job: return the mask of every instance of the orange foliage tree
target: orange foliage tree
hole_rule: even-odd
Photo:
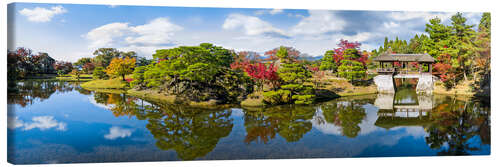
[[[106,73],[110,76],[118,77],[121,76],[123,81],[125,81],[125,75],[130,74],[132,73],[135,67],[136,61],[136,59],[134,58],[124,57],[126,58],[114,58],[112,59],[110,64],[108,65],[106,69]]]

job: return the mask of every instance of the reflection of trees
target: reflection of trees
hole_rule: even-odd
[[[481,107],[478,102],[463,101],[459,101],[455,99],[449,99],[437,106],[432,113],[433,123],[426,129],[429,135],[426,139],[426,141],[432,149],[440,149],[439,155],[465,155],[469,154],[468,151],[474,151],[480,149],[468,141],[473,137],[479,135],[483,144],[490,144],[490,133],[489,110]],[[442,147],[446,145],[449,147]]]
[[[284,138],[286,141],[291,142],[299,141],[304,135],[312,129],[312,124],[309,120],[313,118],[315,112],[315,108],[311,106],[278,106],[264,109],[264,111],[251,111],[245,112],[245,126],[247,133],[245,140],[246,143],[250,143],[258,139],[264,143],[267,143],[269,140],[274,138],[277,133]]]
[[[24,81],[20,81],[16,83],[17,92],[8,93],[8,104],[18,104],[24,107],[31,104],[38,99],[38,100],[42,101],[49,98],[53,93],[58,92],[65,92],[72,91],[76,87],[78,87],[76,83],[63,82],[43,80],[28,80]]]
[[[365,118],[366,114],[362,105],[361,101],[335,101],[327,103],[320,105],[326,122],[334,124],[342,128],[342,135],[352,138],[356,137],[361,130],[359,126],[363,119]]]
[[[125,116],[123,115],[134,116],[140,120],[148,120],[146,127],[152,134],[157,141],[156,144],[158,148],[165,150],[174,149],[181,160],[192,160],[204,156],[213,150],[220,139],[227,136],[231,131],[233,126],[231,117],[231,110],[214,110],[206,111],[198,109],[182,107],[175,105],[157,105],[149,103],[137,98],[127,96],[122,94],[95,93],[94,98],[96,102],[108,105],[115,116]]]
[[[233,126],[231,118],[230,120],[231,110],[222,110],[210,112],[201,112],[197,113],[198,110],[194,110],[182,112],[174,112],[171,110],[164,113],[167,116],[161,117],[157,117],[157,119],[149,119],[149,124],[146,126],[157,140],[157,146],[162,149],[174,149],[182,160],[191,160],[205,155],[213,150],[220,139],[221,138],[227,136],[231,131]]]

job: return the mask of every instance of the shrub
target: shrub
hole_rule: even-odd
[[[290,98],[291,94],[291,91],[281,89],[276,91],[272,91],[264,92],[263,94],[264,98],[264,102],[270,104],[274,105],[279,104],[283,104],[290,103],[292,99]]]
[[[144,79],[144,72],[146,71],[147,67],[145,66],[140,66],[136,68],[135,69],[133,73],[132,78],[133,79],[130,83],[131,87],[137,87],[135,86],[143,87],[145,86]]]
[[[102,67],[96,67],[93,72],[93,79],[107,79],[108,77],[104,71],[104,68]]]
[[[312,104],[313,100],[314,102],[315,95],[293,95],[292,99],[296,100],[293,102],[296,104]]]

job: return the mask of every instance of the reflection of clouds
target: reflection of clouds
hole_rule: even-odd
[[[378,118],[377,111],[377,107],[370,105],[366,105],[362,107],[365,108],[366,117],[364,118],[362,122],[358,125],[361,129],[357,137],[358,138],[363,136],[370,135],[377,131],[386,132],[381,136],[377,135],[368,142],[364,142],[359,146],[364,145],[369,146],[370,144],[376,143],[388,146],[392,146],[398,143],[401,138],[409,136],[416,138],[427,136],[428,134],[423,127],[418,126],[404,127],[395,127],[388,130],[375,126],[375,122],[376,122]],[[342,127],[321,120],[325,120],[322,109],[318,109],[315,115],[311,121],[314,128],[325,134],[336,135],[342,135]],[[387,131],[395,132],[396,133],[391,133]],[[355,138],[351,140],[357,140]]]
[[[377,109],[374,107],[369,105],[365,105],[367,106],[364,106],[366,114],[366,116],[360,124],[358,125],[361,129],[358,135],[363,135],[371,133],[375,131],[381,130],[385,130],[382,128],[377,127],[376,128],[375,123],[378,118],[377,112],[372,109]],[[325,121],[316,121],[319,120],[323,120],[325,119],[323,113],[323,112],[320,107],[313,118],[313,121],[311,121],[314,127],[320,131],[325,134],[330,134],[341,135],[342,133],[342,129],[341,127],[334,124],[323,122]],[[343,102],[342,105],[344,105]]]
[[[427,137],[428,135],[428,134],[423,127],[417,126],[413,126],[409,127],[397,127],[389,129],[391,130],[398,130],[403,129],[405,132],[406,136],[412,136],[416,138],[419,137]]]
[[[11,129],[21,128],[24,130],[29,130],[37,128],[41,130],[45,130],[49,129],[54,128],[57,130],[64,131],[66,130],[66,123],[56,121],[53,116],[38,116],[32,118],[32,122],[25,122],[21,120],[17,117],[9,117],[8,120],[8,128]]]
[[[119,138],[123,138],[131,136],[132,130],[130,129],[123,128],[115,126],[114,126],[110,128],[109,133],[104,136],[104,138],[111,140],[113,140]]]
[[[113,104],[108,104],[108,105],[97,103],[93,96],[88,96],[88,98],[89,102],[95,106],[105,109],[109,110],[109,109],[113,108]]]
[[[323,113],[324,112],[320,109],[322,108],[318,108],[314,116],[311,121],[312,124],[314,128],[325,134],[341,135],[342,133],[342,128],[331,123],[326,123]]]
[[[383,136],[384,140],[380,140],[381,143],[387,146],[391,146],[396,145],[401,138],[411,136],[415,138],[423,137],[428,135],[424,128],[423,127],[413,126],[411,127],[403,127],[393,128],[389,130],[391,131],[395,131],[404,130],[404,132],[403,132],[388,136]]]

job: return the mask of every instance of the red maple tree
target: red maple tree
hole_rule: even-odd
[[[259,63],[255,64],[248,64],[245,68],[245,72],[253,79],[257,82],[257,85],[261,91],[263,88],[264,84],[271,84],[272,88],[274,89],[278,86],[279,82],[278,83],[279,77],[277,73],[277,67],[275,67],[273,63],[268,66],[262,63]]]
[[[339,47],[333,50],[334,51],[333,58],[337,65],[340,65],[341,60],[343,60],[344,59],[343,54],[344,56],[344,51],[348,49],[359,49],[359,48],[361,45],[361,43],[355,42],[350,42],[347,40],[342,39],[339,41],[341,42],[336,45]],[[367,55],[365,60],[364,58],[363,61],[364,59],[363,63],[365,63],[368,58],[367,59]],[[362,57],[363,59],[363,56]]]
[[[267,61],[271,61],[273,62],[279,59],[276,55],[276,54],[280,48],[279,47],[265,52],[264,55],[269,56],[269,57],[265,59],[263,59]],[[292,47],[284,47],[287,49],[288,53],[289,56],[295,60],[297,60],[301,52],[296,49]]]

